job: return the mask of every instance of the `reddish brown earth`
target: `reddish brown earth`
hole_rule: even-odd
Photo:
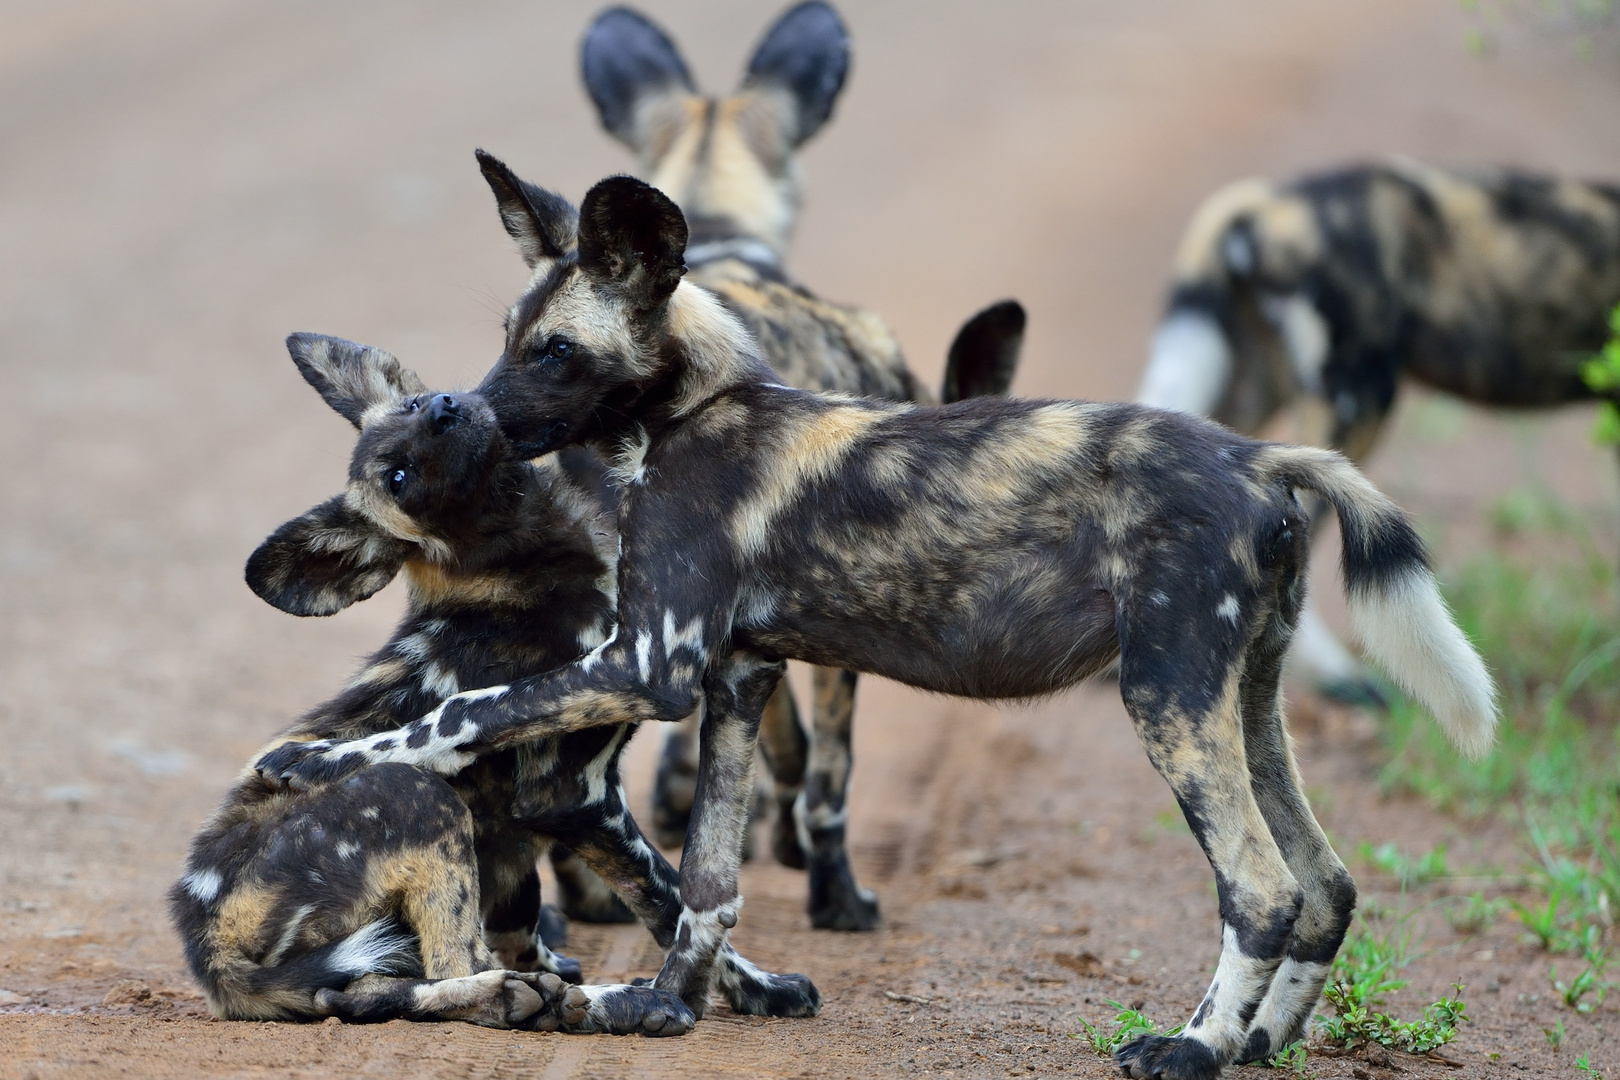
[[[1210,874],[1106,685],[1030,708],[999,710],[863,683],[852,832],[858,870],[882,894],[888,926],[869,936],[809,931],[799,875],[751,865],[737,943],[761,964],[811,973],[829,1001],[818,1020],[766,1022],[715,1015],[685,1040],[578,1038],[399,1023],[373,1028],[207,1023],[160,905],[190,833],[261,738],[337,686],[357,656],[381,640],[399,608],[396,590],[331,620],[298,622],[259,603],[239,582],[242,559],[269,530],[339,486],[351,436],[295,376],[279,345],[290,330],[329,331],[391,348],[437,385],[473,382],[499,351],[498,313],[523,278],[470,158],[480,144],[572,196],[627,159],[599,133],[576,82],[574,49],[593,4],[507,0],[471,5],[78,0],[17,0],[0,6],[0,462],[0,1077],[674,1076],[1105,1075],[1111,1070],[1066,1035],[1113,997],[1180,1020],[1201,995],[1218,943]],[[810,192],[794,267],[825,295],[863,302],[889,317],[921,370],[934,373],[955,324],[983,301],[1019,295],[1033,317],[1020,392],[1105,397],[1132,392],[1176,234],[1201,195],[1241,173],[1289,171],[1389,149],[1444,160],[1503,160],[1620,177],[1620,77],[1543,41],[1513,39],[1491,60],[1466,53],[1464,18],[1450,0],[1046,2],[845,4],[858,59],[836,121],[805,156]],[[1614,518],[1612,464],[1585,443],[1586,412],[1511,422],[1412,397],[1372,472],[1422,518],[1452,561],[1486,544],[1480,510],[1513,486],[1539,484]],[[1575,1054],[1620,1070],[1615,1005],[1588,1019],[1552,1006],[1545,956],[1518,942],[1509,924],[1465,941],[1432,916],[1399,1011],[1464,981],[1475,1023],[1447,1051],[1465,1076],[1572,1075]],[[1296,707],[1306,774],[1324,822],[1346,853],[1363,839],[1419,849],[1449,839],[1453,866],[1512,862],[1511,834],[1457,824],[1412,801],[1379,798],[1371,721]],[[704,80],[732,79],[771,5],[658,4]],[[652,973],[658,958],[639,929],[577,927],[573,951],[597,977]],[[1454,1075],[1450,1066],[1408,1061],[1315,1061],[1322,1076]],[[634,749],[641,806],[655,738],[645,732]],[[1393,884],[1361,868],[1364,894],[1394,904]],[[1569,1041],[1555,1056],[1540,1032],[1562,1017]],[[1414,904],[1478,884],[1431,887]]]

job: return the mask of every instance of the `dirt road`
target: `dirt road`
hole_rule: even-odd
[[[437,386],[472,383],[499,352],[499,313],[524,276],[471,160],[478,145],[572,197],[628,159],[598,131],[576,79],[575,44],[595,4],[496,0],[483,4],[8,0],[0,16],[0,651],[0,1077],[657,1076],[1108,1075],[1069,1033],[1115,998],[1179,1021],[1202,993],[1218,942],[1209,870],[1137,746],[1111,687],[1085,688],[1034,709],[995,710],[862,683],[852,833],[858,871],[882,894],[888,925],[870,936],[809,931],[801,876],[754,864],[736,942],[759,963],[811,973],[829,1001],[818,1020],[761,1022],[718,1015],[682,1041],[588,1039],[401,1024],[373,1028],[206,1023],[159,903],[193,829],[262,737],[337,687],[356,657],[383,639],[399,608],[397,589],[330,620],[298,621],[264,606],[240,583],[243,558],[268,531],[340,486],[351,434],[298,380],[279,343],[293,329],[336,333],[390,348]],[[1501,160],[1620,177],[1620,77],[1531,40],[1476,59],[1452,0],[939,3],[842,4],[856,39],[856,66],[834,123],[805,154],[809,199],[793,261],[798,275],[827,296],[863,302],[890,318],[918,369],[933,374],[960,318],[989,299],[1018,295],[1033,318],[1019,392],[1109,398],[1133,391],[1173,243],[1198,198],[1225,180],[1391,150],[1444,160]],[[1583,412],[1524,427],[1467,413],[1438,441],[1414,405],[1372,470],[1456,556],[1482,541],[1470,523],[1491,496],[1529,478],[1579,503],[1616,505],[1610,462],[1585,445]],[[1575,1053],[1620,1068],[1620,1024],[1583,1021],[1559,1056],[1548,1051],[1546,961],[1503,929],[1463,943],[1435,918],[1401,1009],[1463,981],[1478,1021],[1448,1051],[1472,1075],[1565,1074]],[[1368,722],[1334,712],[1300,726],[1310,788],[1336,842],[1451,843],[1454,863],[1501,861],[1501,836],[1473,835],[1415,803],[1378,799]],[[774,6],[730,2],[655,6],[709,86],[729,82]],[[594,977],[652,973],[658,959],[639,929],[578,927],[572,948]],[[1321,1076],[1368,1075],[1365,1063],[1322,1061]],[[645,732],[633,750],[645,785],[655,739]],[[1412,1075],[1451,1075],[1442,1065],[1403,1062]]]

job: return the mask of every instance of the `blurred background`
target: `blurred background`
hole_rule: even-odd
[[[382,641],[400,609],[400,588],[328,620],[295,620],[257,601],[240,581],[243,559],[269,531],[341,487],[353,436],[298,378],[280,343],[291,330],[328,332],[390,349],[436,388],[472,385],[499,354],[501,314],[527,276],[472,159],[479,146],[576,201],[594,180],[634,164],[601,130],[578,80],[577,41],[599,5],[551,0],[383,4],[302,0],[0,0],[0,939],[0,1011],[97,1009],[117,979],[187,986],[158,898],[173,878],[190,832],[265,736],[338,687],[357,657]],[[936,382],[949,336],[971,310],[1008,295],[1023,300],[1031,320],[1018,394],[1129,398],[1137,386],[1177,239],[1198,202],[1222,183],[1398,153],[1444,163],[1491,162],[1620,181],[1620,59],[1607,24],[1534,5],[1460,5],[1453,0],[1082,0],[839,2],[854,37],[854,67],[832,122],[802,154],[807,198],[789,268],[822,296],[868,306],[891,322],[915,368]],[[1084,827],[1121,814],[1115,844],[1172,804],[1141,758],[1112,690],[1084,690],[1034,710],[998,711],[923,697],[868,679],[860,697],[852,835],[858,863],[902,927],[943,895],[944,924],[972,897],[934,882],[952,849],[1031,851],[1046,819],[1106,876],[1143,865]],[[1509,417],[1410,392],[1369,472],[1416,516],[1453,571],[1490,552],[1609,565],[1620,551],[1614,454],[1590,443],[1591,407]],[[643,6],[676,37],[704,89],[729,90],[777,3],[658,1]],[[1412,836],[1496,836],[1481,861],[1517,867],[1523,834],[1409,783],[1400,812],[1339,806],[1345,839],[1389,840],[1350,823],[1413,820]],[[1203,945],[1149,989],[1167,1016],[1201,992],[1200,957],[1215,940],[1202,860],[1184,836],[1170,858]],[[1355,752],[1311,779],[1375,798],[1389,743],[1302,697],[1297,711]],[[1077,873],[1022,917],[1092,899],[1094,944],[1108,934],[1107,889]],[[871,949],[804,933],[778,959],[839,985],[813,958]],[[803,880],[783,872],[754,886],[781,927],[795,927]],[[634,748],[636,783],[647,780],[655,741],[645,733]],[[1337,624],[1337,588],[1324,576],[1317,592]],[[1052,995],[1071,1016],[1084,983]],[[1601,574],[1583,596],[1614,606]],[[887,951],[924,955],[916,934]],[[1518,1023],[1544,1053],[1537,1018]],[[938,767],[978,759],[1000,772]]]

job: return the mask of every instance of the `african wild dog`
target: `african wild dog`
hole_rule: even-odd
[[[1577,369],[1606,339],[1608,313],[1620,299],[1620,187],[1508,171],[1443,169],[1404,160],[1336,170],[1286,183],[1253,180],[1231,185],[1209,198],[1194,215],[1177,254],[1166,314],[1158,329],[1138,400],[1213,418],[1246,434],[1256,434],[1281,408],[1296,408],[1300,440],[1337,449],[1359,462],[1371,451],[1390,412],[1402,373],[1484,405],[1547,406],[1592,398]],[[1293,660],[1332,696],[1377,700],[1378,692],[1309,607],[1302,617]]]
[[[503,356],[480,387],[519,452],[532,455],[582,440],[616,453],[623,476],[617,626],[585,660],[552,674],[448,701],[416,723],[375,738],[282,746],[258,762],[273,782],[318,783],[373,762],[402,761],[452,775],[495,749],[629,719],[679,719],[693,708],[711,664],[777,656],[879,674],[932,691],[981,698],[1028,698],[1060,690],[1119,659],[1121,695],[1151,761],[1170,785],[1215,871],[1224,928],[1221,960],[1208,994],[1181,1036],[1138,1039],[1117,1056],[1134,1076],[1209,1077],[1300,1037],[1353,912],[1355,889],[1303,798],[1280,712],[1279,668],[1303,599],[1308,522],[1293,492],[1300,487],[1329,499],[1340,517],[1350,608],[1373,656],[1437,716],[1452,742],[1475,755],[1489,747],[1495,722],[1494,691],[1481,660],[1449,618],[1416,534],[1398,509],[1335,452],[1255,442],[1199,418],[1130,404],[978,399],[933,408],[801,391],[777,385],[742,325],[709,293],[681,281],[686,230],[678,208],[655,189],[625,176],[596,184],[580,209],[577,253],[559,258],[512,310]],[[682,936],[654,985],[674,986],[702,967],[737,919],[737,836],[747,804],[746,785],[699,787],[692,849],[682,866]],[[704,744],[704,755],[739,755],[739,733]]]
[[[811,0],[791,7],[765,32],[735,93],[721,98],[700,95],[679,50],[661,27],[634,10],[616,6],[598,16],[581,42],[581,74],[605,129],[635,152],[643,176],[681,206],[691,230],[686,256],[688,280],[711,291],[752,331],[763,359],[790,385],[813,390],[854,393],[900,401],[930,401],[929,390],[909,371],[893,333],[874,313],[820,299],[786,276],[783,262],[802,200],[796,151],[828,122],[851,61],[847,28],[831,5]],[[762,742],[778,802],[771,848],[779,862],[809,870],[809,917],[816,928],[872,930],[881,922],[876,897],[856,883],[845,845],[856,673],[815,668],[810,737],[806,741],[789,686],[783,681],[763,723]],[[947,360],[943,400],[1004,393],[1013,375],[1023,328],[1023,310],[1011,301],[988,309],[960,335]],[[676,845],[685,836],[697,766],[696,719],[670,729],[659,766],[651,823],[660,842]]]
[[[578,963],[554,956],[535,936],[540,900],[535,858],[554,842],[564,843],[608,881],[666,949],[673,942],[681,910],[674,870],[643,838],[623,802],[618,760],[634,727],[620,723],[500,752],[449,780],[403,765],[363,771],[335,785],[289,797],[247,771],[197,837],[170,901],[189,962],[215,1014],[226,1018],[470,1019],[487,1024],[672,1035],[690,1030],[695,1013],[675,995],[645,987],[564,987],[556,974],[537,979],[501,969],[536,968],[580,981]],[[616,539],[591,500],[559,473],[512,457],[489,408],[477,395],[432,395],[386,352],[334,339],[295,334],[287,344],[306,379],[360,431],[345,492],[279,528],[249,559],[247,582],[267,602],[298,615],[329,615],[375,593],[404,569],[410,606],[399,628],[338,696],[312,711],[273,742],[354,737],[392,729],[455,693],[555,668],[603,641],[612,627]],[[807,978],[769,975],[728,953],[717,980],[735,1011],[779,1015],[814,1015],[820,999]]]

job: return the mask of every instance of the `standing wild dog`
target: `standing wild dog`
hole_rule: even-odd
[[[1437,716],[1454,744],[1477,755],[1491,744],[1495,693],[1481,660],[1449,618],[1418,538],[1402,512],[1333,451],[1254,442],[1200,418],[1135,405],[991,398],[927,407],[800,391],[778,385],[741,324],[709,293],[682,281],[686,228],[678,208],[654,188],[624,176],[596,184],[581,206],[577,251],[558,259],[513,309],[502,357],[481,386],[504,431],[526,455],[585,440],[616,456],[624,477],[617,623],[608,640],[578,664],[538,678],[449,700],[416,723],[378,737],[277,748],[257,766],[273,782],[320,783],[374,762],[399,761],[452,775],[496,749],[630,719],[681,719],[705,692],[705,671],[775,656],[874,673],[932,691],[986,699],[1035,697],[1062,689],[1119,659],[1121,695],[1150,759],[1171,787],[1215,871],[1223,925],[1222,957],[1207,995],[1181,1036],[1140,1038],[1117,1054],[1131,1075],[1206,1078],[1300,1038],[1352,915],[1355,886],[1309,811],[1280,716],[1279,671],[1303,598],[1309,524],[1294,489],[1325,496],[1340,516],[1349,604],[1371,654]],[[738,840],[749,796],[742,769],[735,785],[700,785],[682,881],[682,935],[654,985],[673,988],[707,963],[737,919]],[[744,754],[738,731],[705,733],[704,758]]]
[[[1284,407],[1296,407],[1300,440],[1337,449],[1359,462],[1371,451],[1391,410],[1402,373],[1481,404],[1521,407],[1551,406],[1596,397],[1579,376],[1579,365],[1607,339],[1608,313],[1620,299],[1620,187],[1506,171],[1442,169],[1405,160],[1328,172],[1283,184],[1254,180],[1223,188],[1198,209],[1178,251],[1166,314],[1158,330],[1138,400],[1210,417],[1252,435]],[[1330,696],[1377,700],[1378,691],[1310,609],[1303,614],[1294,660]]]
[[[801,203],[795,153],[828,121],[850,65],[848,32],[832,6],[813,0],[790,8],[763,36],[737,92],[719,99],[700,95],[676,46],[662,29],[636,11],[617,6],[602,13],[588,30],[581,47],[582,76],[605,128],[637,154],[643,175],[681,207],[689,223],[688,280],[711,291],[754,335],[760,354],[788,384],[806,389],[845,392],[900,401],[929,401],[930,393],[906,366],[897,340],[875,313],[822,300],[786,276],[783,261]],[[811,733],[807,741],[786,680],[766,711],[761,740],[778,804],[771,849],[780,862],[809,870],[808,912],[813,926],[843,930],[873,930],[881,921],[876,897],[856,883],[845,846],[855,672],[815,668]],[[1009,301],[989,308],[965,327],[948,354],[943,394],[946,401],[1005,392],[1012,378],[1024,325],[1023,309]],[[668,732],[655,786],[652,825],[661,843],[676,844],[685,836],[697,769],[696,717]],[[592,919],[608,914],[579,872],[561,859],[556,865],[565,889],[562,906],[571,916]],[[492,159],[480,158],[510,230],[530,216],[518,196],[523,184]],[[589,463],[567,454],[563,462],[581,473]],[[550,260],[525,247],[531,268]]]
[[[618,759],[634,727],[621,723],[540,741],[487,757],[448,781],[419,769],[391,764],[309,792],[289,796],[247,771],[196,838],[170,903],[190,965],[216,1015],[227,1018],[465,1019],[489,1025],[673,1035],[689,1031],[696,1017],[677,995],[647,987],[564,987],[559,973],[578,983],[578,963],[552,955],[535,933],[541,906],[535,860],[553,842],[564,843],[614,887],[665,949],[674,942],[681,906],[674,870],[643,838],[624,804]],[[390,730],[453,694],[552,669],[602,642],[613,627],[616,539],[590,499],[556,471],[513,458],[488,406],[476,395],[432,395],[388,353],[335,339],[296,334],[288,343],[302,374],[360,432],[345,492],[279,528],[249,559],[247,582],[267,602],[298,615],[329,615],[373,594],[404,569],[410,605],[400,626],[339,696],[313,710],[275,741],[346,738]],[[735,1011],[776,1015],[813,1015],[820,999],[807,978],[767,974],[726,953],[717,980]],[[537,968],[553,974],[531,978],[501,968]]]

